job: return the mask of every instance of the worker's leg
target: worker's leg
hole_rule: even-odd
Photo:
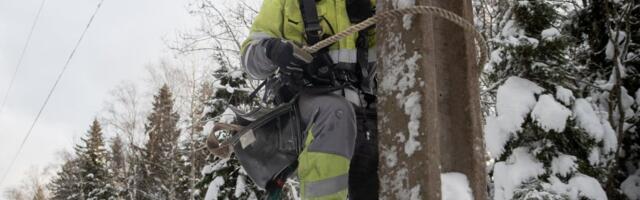
[[[365,108],[356,108],[358,130],[354,154],[351,161],[349,176],[349,200],[363,200],[378,199],[379,182],[378,175],[378,149],[376,112],[375,108],[363,109]]]
[[[305,147],[299,158],[298,174],[301,184],[301,195],[303,199],[328,199],[345,200],[348,193],[348,183],[350,160],[353,155],[356,136],[356,124],[353,106],[341,96],[330,94],[325,94],[321,95],[302,95],[299,100],[300,110],[304,124],[312,123],[305,143]],[[312,114],[318,111],[314,121],[310,122]]]

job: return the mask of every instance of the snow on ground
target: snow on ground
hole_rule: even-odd
[[[534,108],[531,114],[532,119],[543,129],[548,132],[553,129],[556,132],[560,132],[564,131],[567,120],[572,114],[570,110],[561,104],[556,101],[551,95],[542,95],[539,99]]]
[[[223,186],[225,181],[224,181],[223,177],[219,176],[218,176],[209,184],[207,192],[204,199],[207,200],[217,200],[218,198],[218,194],[221,186]]]
[[[465,174],[454,172],[445,173],[441,174],[441,184],[442,200],[473,200],[472,191],[469,185],[469,182]]]
[[[624,181],[621,184],[621,188],[620,188],[625,195],[631,200],[640,200],[640,171],[639,169],[636,173],[630,176]]]
[[[539,162],[530,154],[526,148],[521,147],[514,149],[512,155],[505,161],[495,163],[494,168],[494,200],[507,200],[512,199],[515,189],[525,181],[529,179],[537,177],[545,172],[543,164]]]
[[[493,158],[500,156],[504,150],[503,148],[505,144],[516,132],[521,130],[521,126],[527,115],[533,108],[536,104],[536,100],[535,95],[541,93],[544,89],[529,80],[517,77],[510,77],[503,85],[498,88],[497,97],[497,116],[487,116],[487,123],[484,129],[486,145],[488,150]]]

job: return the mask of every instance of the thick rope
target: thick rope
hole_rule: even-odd
[[[379,21],[395,17],[401,17],[407,14],[433,14],[452,22],[463,28],[463,29],[472,33],[480,50],[480,54],[477,67],[482,68],[487,61],[487,57],[488,47],[486,41],[480,32],[476,30],[474,26],[465,19],[454,13],[441,8],[426,6],[415,6],[407,8],[392,10],[378,14],[359,23],[350,27],[345,30],[319,42],[311,46],[302,47],[309,53],[314,53],[346,37],[359,31],[363,30]]]

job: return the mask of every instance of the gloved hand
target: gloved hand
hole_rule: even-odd
[[[265,44],[267,56],[275,65],[279,67],[281,72],[289,73],[294,72],[303,72],[303,66],[312,62],[313,56],[308,53],[296,45],[289,41],[283,39],[275,38],[269,38],[271,39],[266,39]]]

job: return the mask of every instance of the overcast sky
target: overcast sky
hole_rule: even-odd
[[[145,77],[145,66],[171,54],[162,38],[172,38],[176,32],[188,30],[198,22],[186,12],[186,0],[105,0],[67,70],[16,163],[4,183],[0,188],[1,193],[8,187],[17,185],[25,176],[26,172],[34,166],[41,168],[51,164],[57,159],[56,152],[65,149],[70,150],[78,137],[84,134],[92,120],[102,108],[110,90],[122,81],[129,80],[135,81]],[[0,177],[4,173],[55,79],[95,8],[99,0],[47,0],[36,28],[4,110],[0,115]],[[5,94],[23,46],[41,0],[0,0],[0,98]]]

